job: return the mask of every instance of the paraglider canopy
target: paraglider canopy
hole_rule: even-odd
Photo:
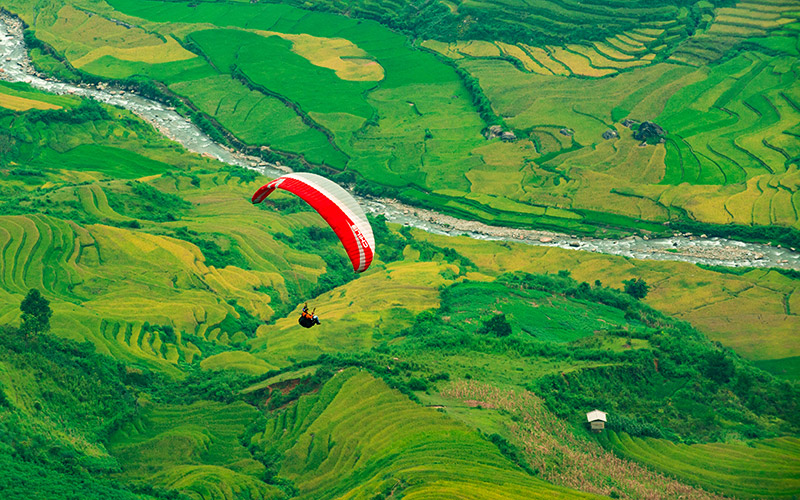
[[[278,178],[258,189],[251,199],[254,204],[260,203],[276,189],[280,188],[296,195],[305,201],[321,215],[331,227],[343,245],[356,272],[363,272],[369,267],[373,259],[375,244],[372,229],[362,209],[350,194],[337,184],[321,176],[308,173],[292,173]]]

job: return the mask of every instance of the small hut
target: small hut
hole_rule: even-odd
[[[592,411],[587,413],[587,420],[589,423],[592,431],[599,432],[603,430],[606,422],[607,422],[607,414],[599,410],[596,409]]]

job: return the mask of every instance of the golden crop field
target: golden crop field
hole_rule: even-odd
[[[334,70],[339,78],[350,81],[381,81],[384,77],[384,68],[375,60],[370,58],[369,54],[349,40],[342,38],[325,38],[304,34],[289,34],[257,30],[252,31],[263,36],[277,36],[292,42],[292,51],[305,58],[314,65]]]
[[[130,48],[123,48],[108,46],[104,46],[93,49],[85,55],[70,62],[78,69],[105,56],[110,56],[120,60],[127,61],[143,62],[150,64],[159,64],[190,59],[197,57],[196,55],[186,50],[174,38],[167,38],[166,42],[155,45],[134,47]]]

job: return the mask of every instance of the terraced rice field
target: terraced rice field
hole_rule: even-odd
[[[57,105],[32,99],[11,95],[7,93],[0,93],[0,107],[10,109],[16,111],[25,111],[31,109],[61,109],[61,107]]]
[[[744,2],[731,7],[717,9],[713,23],[707,31],[694,37],[681,46],[671,54],[670,59],[697,66],[706,64],[719,58],[729,49],[749,37],[765,36],[771,31],[797,21],[798,15],[795,4],[789,0],[763,0],[758,2]]]
[[[205,370],[231,370],[238,371],[254,375],[260,375],[278,367],[271,365],[247,352],[239,351],[229,351],[207,357],[200,362],[200,366]]]
[[[43,150],[30,164],[50,169],[54,167],[62,169],[83,172],[99,172],[107,178],[132,179],[163,173],[175,169],[172,165],[152,159],[137,153],[114,147],[102,146],[94,144],[83,144],[62,152],[48,148]],[[101,199],[100,203],[106,205],[105,196],[96,187],[92,187],[93,191],[99,195]],[[65,145],[55,145],[59,148]]]
[[[539,148],[553,158],[533,161],[545,169],[532,168],[532,175],[520,180],[524,195],[506,188],[507,196],[542,204],[552,204],[558,196],[572,201],[565,206],[601,211],[618,210],[621,215],[664,221],[673,214],[672,206],[685,210],[696,219],[724,223],[798,226],[797,158],[800,154],[792,127],[799,120],[796,93],[796,58],[790,58],[794,46],[782,44],[783,34],[763,39],[763,44],[784,51],[773,55],[756,51],[746,52],[710,69],[694,70],[662,63],[624,73],[612,79],[575,82],[542,75],[525,75],[501,61],[477,60],[458,62],[479,79],[495,108],[512,126],[531,131]],[[641,147],[619,123],[624,117],[655,120],[669,132],[665,145]],[[541,130],[546,127],[569,130],[582,148],[559,147]],[[620,140],[604,141],[599,135],[613,127],[621,134]],[[560,105],[565,95],[570,95],[571,109]],[[538,95],[531,100],[526,89],[536,86]],[[633,205],[630,195],[640,200]],[[552,157],[554,149],[563,153]]]
[[[139,359],[164,369],[168,361],[176,362],[175,346],[164,349],[158,333],[141,331],[143,322],[157,318],[165,324],[174,323],[177,328],[194,331],[199,317],[204,321],[221,321],[227,313],[226,308],[216,305],[216,300],[198,302],[199,295],[190,292],[185,297],[186,303],[178,307],[182,300],[170,305],[150,298],[159,287],[159,275],[178,263],[186,255],[192,255],[189,247],[164,238],[131,234],[104,226],[97,226],[87,229],[74,224],[43,216],[4,216],[0,221],[3,255],[3,290],[20,298],[30,288],[38,288],[49,297],[65,301],[54,303],[53,330],[81,340],[91,340],[103,351],[124,359]],[[125,270],[145,263],[149,263],[150,273],[133,278]],[[162,267],[154,269],[144,253],[161,259]],[[20,313],[11,309],[4,318],[9,321]],[[191,362],[191,354],[187,353],[182,359]],[[105,293],[98,297],[99,285]]]
[[[231,297],[264,320],[273,315],[269,297],[254,290],[264,287],[278,287],[285,295],[284,278],[275,271],[297,259],[297,253],[275,244],[264,231],[263,221],[251,226],[239,224],[239,229],[228,233],[255,265],[261,264],[260,271],[249,271],[231,267],[220,269],[207,266],[199,249],[181,240],[102,225],[83,226],[42,215],[30,216],[3,216],[0,220],[0,247],[2,251],[2,289],[10,295],[8,304],[16,303],[29,288],[37,287],[54,301],[53,331],[70,337],[94,342],[100,351],[114,354],[118,359],[136,360],[157,368],[169,370],[178,362],[190,363],[201,351],[194,342],[183,338],[184,334],[223,344],[247,338],[230,326],[238,315],[230,305],[218,299],[218,294]],[[109,206],[101,184],[66,189],[87,213],[111,222],[127,222],[133,219],[113,211]],[[235,225],[221,213],[218,219],[209,221],[208,232]],[[175,338],[165,340],[162,327],[149,327],[150,323],[175,327]],[[11,307],[3,311],[5,320],[13,321],[20,312]],[[213,199],[213,189],[207,203],[224,207],[228,201]],[[230,197],[232,190],[224,182],[217,189]],[[321,271],[309,268],[302,279],[307,280]],[[242,205],[255,211],[242,195]],[[300,262],[308,261],[307,256],[300,255]],[[265,366],[263,361],[254,360],[256,365]],[[189,225],[200,230],[203,225]]]
[[[434,410],[420,407],[366,373],[351,369],[337,375],[315,395],[301,397],[298,403],[279,413],[268,422],[263,433],[256,434],[252,442],[265,451],[276,448],[285,455],[279,474],[295,481],[302,499],[320,499],[369,496],[375,493],[402,494],[404,498],[485,498],[526,499],[595,498],[590,495],[554,486],[532,477],[507,460],[495,447],[470,428]]]
[[[196,80],[175,83],[170,86],[171,91],[190,99],[203,111],[247,144],[269,144],[275,149],[281,151],[303,151],[307,160],[317,162],[332,161],[330,156],[337,157],[323,133],[310,127],[297,113],[276,97],[252,90],[227,75],[216,75]],[[269,128],[262,125],[261,117],[269,116],[272,124]]]
[[[643,463],[655,469],[666,472],[691,484],[696,484],[705,488],[741,498],[795,498],[800,492],[800,440],[790,437],[759,440],[741,444],[720,443],[687,445],[673,443],[667,440],[650,438],[633,438],[624,433],[617,434],[611,430],[600,434],[599,440],[605,447],[623,456]]]
[[[376,82],[384,79],[384,70],[377,61],[371,60],[369,54],[348,40],[341,38],[330,38],[316,37],[305,34],[296,34],[292,35],[275,32],[260,31],[256,33],[265,36],[278,36],[292,42],[291,50],[306,59],[314,65],[334,70],[339,79],[349,81],[371,81]]]
[[[244,495],[253,500],[284,499],[284,494],[277,488],[261,481],[265,466],[256,461],[239,441],[246,428],[260,415],[255,408],[242,402],[227,405],[204,401],[188,405],[151,405],[145,409],[135,423],[128,424],[110,438],[109,450],[121,463],[120,479],[154,485],[177,490],[201,500],[234,500]]]
[[[587,42],[583,44],[569,44],[562,46],[543,45],[533,46],[524,43],[510,44],[499,41],[494,42],[478,41],[461,41],[447,44],[433,39],[421,42],[421,46],[454,60],[477,59],[493,59],[504,58],[512,60],[525,71],[542,75],[575,76],[593,78],[601,78],[616,75],[623,71],[653,64],[657,55],[669,48],[668,42],[673,45],[680,41],[671,36],[669,29],[678,24],[672,23],[658,29],[640,28],[616,35],[599,42]]]

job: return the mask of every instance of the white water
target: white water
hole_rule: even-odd
[[[389,221],[416,227],[432,233],[448,235],[465,235],[476,239],[509,241],[618,255],[639,259],[667,260],[735,267],[780,267],[800,270],[800,253],[789,249],[725,239],[687,236],[653,239],[634,237],[622,239],[582,238],[552,232],[496,227],[450,217],[427,210],[406,206],[393,200],[363,199],[359,200],[371,214],[384,214]],[[169,138],[183,145],[187,150],[215,158],[227,164],[258,170],[266,176],[275,177],[290,171],[287,167],[265,163],[259,159],[238,153],[213,141],[192,123],[167,106],[132,93],[105,86],[76,85],[41,78],[33,71],[23,40],[21,23],[15,18],[0,13],[0,79],[17,82],[25,82],[38,89],[57,94],[72,94],[93,99],[130,110],[151,124]]]

